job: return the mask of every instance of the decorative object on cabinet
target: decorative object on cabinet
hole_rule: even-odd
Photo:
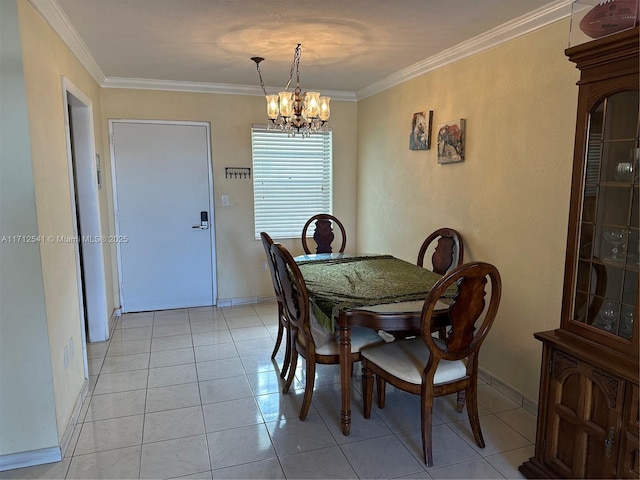
[[[433,111],[425,112],[418,112],[413,114],[412,118],[410,139],[409,146],[410,150],[429,150],[431,147],[431,136],[433,116]]]
[[[519,467],[527,478],[640,478],[639,345],[638,312],[638,233],[640,229],[640,199],[637,166],[639,135],[639,55],[640,29],[635,28],[566,49],[565,53],[580,71],[574,154],[562,307],[560,329],[534,334],[543,344],[535,455]]]
[[[569,47],[572,47],[599,38],[630,29],[638,25],[640,0],[575,0],[572,4]]]
[[[437,140],[438,152],[438,163],[442,164],[460,162],[464,161],[465,153],[465,119],[457,119],[457,120],[449,122],[438,127],[438,136]]]

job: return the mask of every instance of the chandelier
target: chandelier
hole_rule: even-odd
[[[327,121],[330,115],[330,97],[322,96],[317,92],[311,92],[301,93],[299,68],[301,53],[301,43],[295,49],[288,82],[284,90],[277,94],[267,94],[259,65],[265,59],[261,57],[250,57],[256,64],[261,86],[267,102],[268,129],[278,129],[286,132],[291,136],[299,134],[305,137],[314,132],[328,130]],[[293,92],[289,90],[295,72],[296,78],[296,86]]]

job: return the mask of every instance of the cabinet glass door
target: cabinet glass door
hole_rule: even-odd
[[[638,322],[636,306],[638,302],[638,276],[640,259],[639,220],[639,133],[639,91],[624,91],[607,97],[591,111],[586,152],[576,285],[573,313],[572,319],[616,336],[631,339],[634,322]]]

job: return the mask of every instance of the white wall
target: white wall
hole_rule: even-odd
[[[39,243],[11,242],[14,236],[37,236],[39,232],[37,223],[35,197],[24,83],[22,56],[15,1],[1,0],[0,6],[0,236],[4,239],[0,245],[0,457],[19,452],[57,447],[58,443],[53,384]]]

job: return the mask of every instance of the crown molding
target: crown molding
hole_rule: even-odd
[[[190,82],[132,78],[116,77],[108,77],[103,81],[101,86],[105,88],[137,89],[146,90],[157,90],[174,91],[198,93],[212,93],[257,96],[265,96],[260,86],[239,85],[227,84],[217,84],[201,82]],[[354,92],[338,91],[321,91],[321,94],[328,96],[333,100],[346,101],[356,101],[356,96]],[[267,87],[267,89],[277,91],[277,88]]]
[[[105,75],[95,61],[89,49],[73,27],[67,16],[55,0],[28,0],[32,5],[42,16],[63,41],[98,84],[101,86],[105,79]]]
[[[556,0],[523,16],[517,18],[435,55],[391,75],[382,80],[360,90],[356,92],[357,101],[363,99],[421,75],[457,61],[482,52],[570,16],[572,0]]]
[[[502,44],[520,36],[570,16],[572,0],[556,0],[540,8],[404,69],[356,92],[336,91],[325,91],[321,93],[339,101],[357,101],[368,97],[428,72]],[[255,86],[172,81],[115,77],[105,77],[85,43],[75,30],[56,0],[29,0],[69,48],[100,86],[106,88],[118,88],[228,94],[263,96],[263,92],[259,87]]]

